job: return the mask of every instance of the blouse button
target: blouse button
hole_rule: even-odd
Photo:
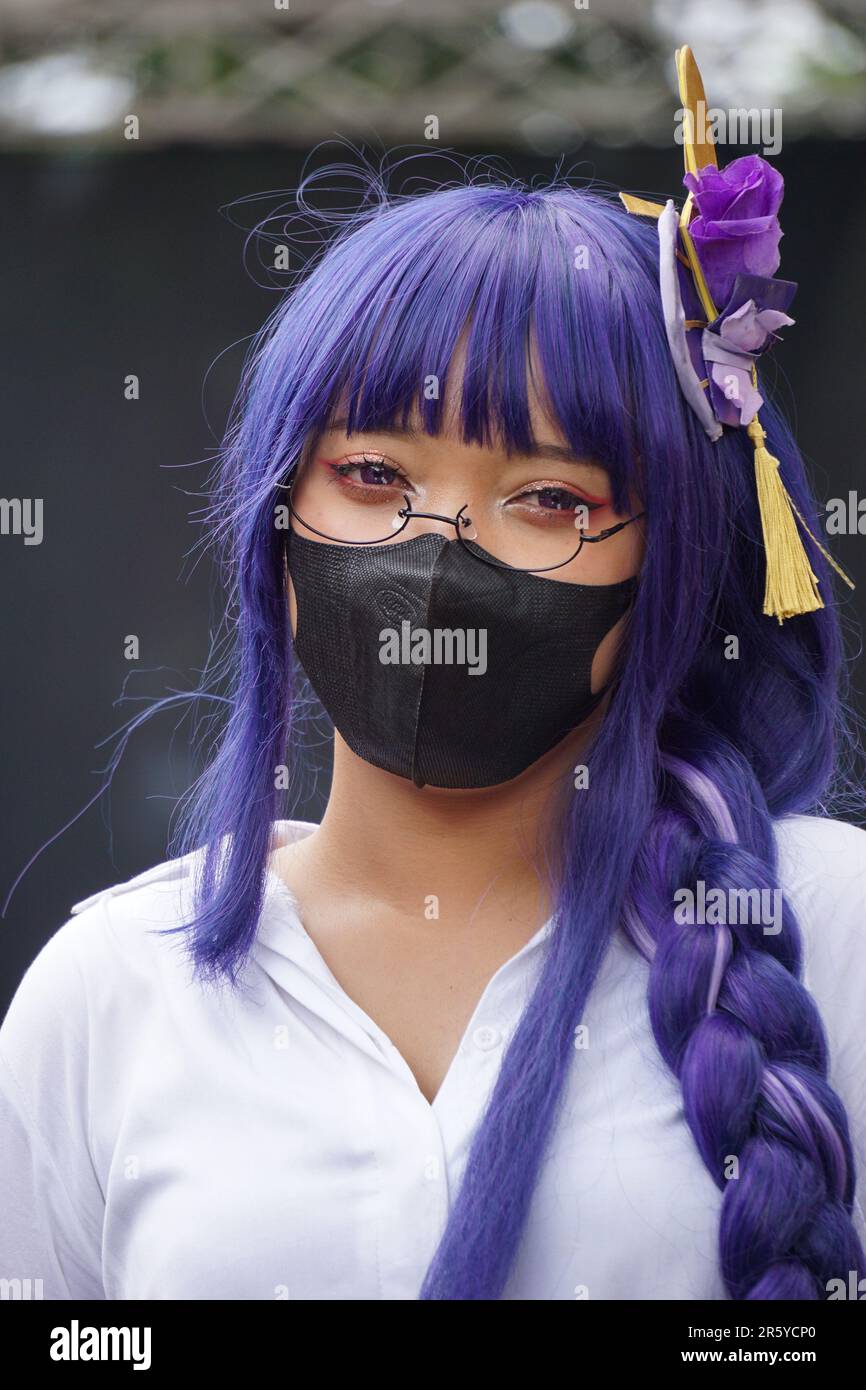
[[[502,1037],[499,1029],[491,1025],[484,1025],[474,1030],[473,1039],[477,1047],[482,1050],[489,1050],[497,1045]]]

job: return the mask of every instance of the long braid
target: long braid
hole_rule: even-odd
[[[748,765],[740,759],[741,803],[749,809],[736,822],[718,784],[730,785],[736,755],[716,738],[714,745],[704,739],[701,766],[671,753],[662,755],[663,776],[658,809],[637,860],[626,922],[628,934],[651,963],[648,996],[652,1027],[660,1051],[681,1084],[685,1116],[705,1165],[723,1194],[719,1237],[721,1268],[729,1294],[736,1299],[826,1299],[828,1281],[866,1272],[863,1250],[852,1221],[855,1169],[845,1108],[827,1081],[828,1049],[817,1005],[801,981],[802,951],[800,931],[790,903],[783,903],[780,931],[766,932],[761,922],[737,920],[743,913],[725,913],[727,921],[704,925],[678,919],[675,906],[683,889],[722,889],[730,904],[729,890],[777,890],[776,855],[771,821]],[[714,777],[710,746],[723,762],[724,776]]]

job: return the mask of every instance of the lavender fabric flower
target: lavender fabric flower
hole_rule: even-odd
[[[777,338],[779,329],[795,322],[786,312],[796,291],[795,282],[739,274],[736,279],[730,299],[718,319],[704,330],[701,336],[701,352],[707,371],[710,400],[715,417],[725,425],[747,425],[764,402],[751,383],[751,368],[759,357]]]
[[[686,173],[683,182],[693,195],[698,215],[691,220],[689,228],[705,278],[716,306],[724,306],[729,301],[738,273],[771,277],[779,267],[779,244],[782,234],[777,215],[784,193],[784,179],[767,161],[756,155],[748,155],[734,161],[721,170],[709,164],[695,174]]]
[[[759,309],[754,300],[749,298],[740,308],[726,315],[719,325],[720,336],[729,347],[751,353],[760,352],[766,347],[770,337],[781,327],[793,325],[795,321],[785,313],[771,308]]]

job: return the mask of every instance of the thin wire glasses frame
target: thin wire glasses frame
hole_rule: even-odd
[[[398,509],[396,516],[402,518],[402,524],[386,536],[374,539],[348,542],[317,529],[304,520],[294,508],[292,497],[293,480],[280,486],[286,491],[290,514],[307,530],[322,538],[339,544],[363,546],[384,544],[401,534],[412,518],[437,520],[454,526],[457,539],[475,559],[492,566],[530,573],[543,573],[560,568],[572,562],[587,543],[597,543],[610,538],[647,514],[645,510],[595,534],[590,534],[578,528],[579,540],[574,552],[565,559],[553,565],[540,567],[523,567],[511,565],[487,553],[477,553],[482,547],[474,547],[473,543],[477,540],[477,531],[470,517],[463,515],[470,504],[466,502],[453,517],[431,512],[413,510],[409,494],[403,494],[406,506]],[[470,528],[474,531],[472,535],[462,534]]]

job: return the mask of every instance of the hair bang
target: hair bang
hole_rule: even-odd
[[[532,401],[575,453],[609,472],[617,507],[626,510],[629,487],[636,487],[639,430],[631,393],[639,350],[619,296],[612,287],[613,275],[598,245],[592,245],[584,265],[580,240],[589,241],[589,232],[568,213],[547,203],[527,204],[505,190],[488,190],[503,200],[496,217],[488,209],[475,228],[465,219],[423,237],[406,235],[384,248],[374,240],[373,259],[360,246],[356,304],[340,305],[341,330],[329,346],[329,390],[319,398],[316,425],[323,430],[339,414],[349,433],[418,426],[435,436],[451,425],[465,441],[525,454],[538,442],[532,429]]]

